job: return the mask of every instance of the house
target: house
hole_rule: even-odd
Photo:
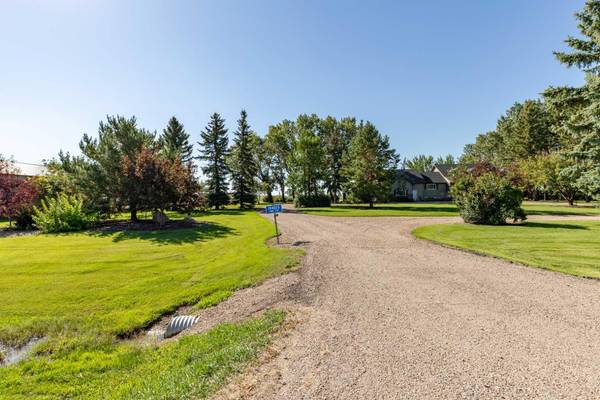
[[[393,197],[398,200],[419,201],[438,201],[451,199],[450,192],[451,179],[450,177],[451,171],[458,165],[452,164],[437,164],[428,172],[421,172],[410,169],[397,170],[397,177],[392,188]]]
[[[16,162],[17,161],[10,163],[10,169],[18,179],[26,179],[32,177],[42,176],[47,174],[47,168],[45,165],[28,163]]]

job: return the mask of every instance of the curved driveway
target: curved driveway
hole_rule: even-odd
[[[335,218],[286,213],[279,217],[284,243],[306,245],[307,255],[293,287],[299,321],[296,327],[277,341],[271,356],[228,387],[218,396],[264,399],[422,399],[489,398],[600,399],[600,282],[522,266],[443,247],[414,238],[410,233],[417,225],[458,221],[454,218]]]

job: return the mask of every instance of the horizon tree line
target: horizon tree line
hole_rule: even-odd
[[[136,221],[138,212],[148,210],[163,213],[167,210],[179,210],[187,212],[204,205],[218,210],[229,204],[236,204],[241,208],[251,208],[257,203],[259,194],[264,192],[266,201],[273,202],[277,192],[281,201],[303,197],[326,199],[330,202],[355,201],[370,203],[387,200],[399,160],[395,150],[391,149],[388,136],[382,135],[371,122],[358,121],[349,117],[338,120],[333,117],[320,118],[315,114],[301,114],[295,121],[285,120],[271,126],[263,138],[251,129],[246,110],[241,110],[231,146],[225,121],[217,112],[211,115],[208,123],[198,136],[199,155],[194,155],[194,145],[191,137],[181,122],[173,116],[159,135],[138,126],[136,117],[110,116],[100,123],[96,137],[84,134],[79,144],[81,155],[59,152],[58,157],[48,162],[50,174],[44,181],[46,195],[53,196],[62,192],[83,197],[89,211],[102,215],[128,209],[131,221]],[[199,161],[203,177],[202,183],[196,175],[197,167],[194,160]]]

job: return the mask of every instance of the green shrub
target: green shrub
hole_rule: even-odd
[[[24,208],[19,210],[18,214],[15,215],[14,218],[15,225],[17,229],[22,230],[31,229],[33,225],[33,217],[32,212],[33,212],[32,208]]]
[[[295,208],[308,207],[331,207],[331,200],[329,196],[325,194],[318,194],[316,195],[300,195],[295,198],[294,202]]]
[[[85,229],[93,219],[84,212],[83,201],[75,196],[68,196],[65,194],[60,194],[56,197],[52,198],[47,198],[41,201],[40,208],[34,207],[33,221],[38,228],[45,232],[60,232],[75,231]]]
[[[479,165],[463,171],[458,176],[452,188],[452,195],[461,215],[465,222],[475,224],[498,225],[505,224],[508,218],[515,222],[526,219],[525,213],[521,206],[523,193],[509,177],[502,171],[490,165]]]

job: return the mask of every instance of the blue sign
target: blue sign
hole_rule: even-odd
[[[274,204],[272,205],[266,206],[265,211],[265,212],[270,214],[277,213],[281,213],[283,210],[282,204]]]

